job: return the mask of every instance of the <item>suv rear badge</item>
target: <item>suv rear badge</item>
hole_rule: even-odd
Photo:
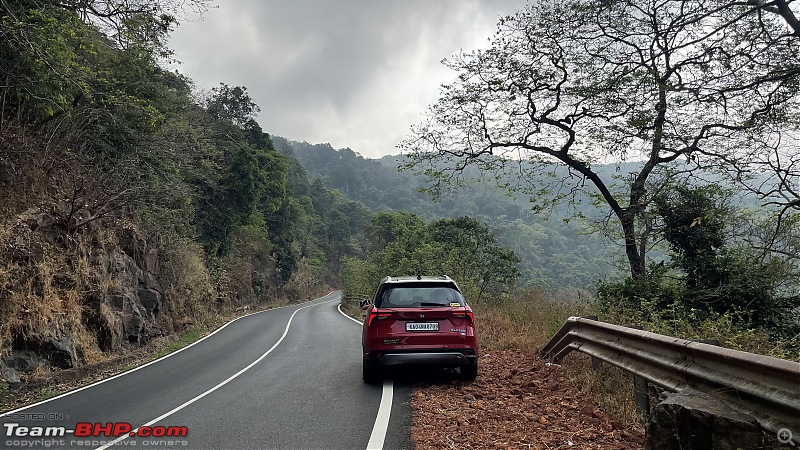
[[[426,316],[425,315],[424,313],[420,313],[419,315],[420,319],[422,319]]]

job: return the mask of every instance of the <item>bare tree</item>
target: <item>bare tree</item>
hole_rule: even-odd
[[[412,128],[412,135],[399,145],[409,158],[409,166],[429,176],[434,192],[450,187],[470,164],[488,172],[513,168],[519,183],[504,183],[504,187],[534,194],[533,202],[561,201],[580,191],[606,204],[620,228],[632,277],[645,276],[650,201],[666,184],[716,170],[753,168],[754,155],[763,155],[770,150],[762,145],[775,132],[782,136],[793,133],[797,122],[800,49],[791,20],[794,14],[774,14],[789,5],[774,3],[759,5],[713,0],[687,2],[680,0],[616,1],[571,0],[537,2],[502,20],[490,49],[453,57],[445,63],[459,74],[457,81],[444,87],[440,100],[432,106],[425,122]],[[642,161],[610,181],[601,177],[591,164],[632,161]],[[545,174],[556,178],[548,190],[539,185]]]

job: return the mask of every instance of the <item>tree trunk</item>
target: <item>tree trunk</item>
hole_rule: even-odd
[[[627,208],[619,218],[623,231],[625,243],[625,249],[630,268],[631,278],[638,279],[646,276],[646,270],[644,258],[641,257],[636,239],[635,228],[635,220],[634,216]]]

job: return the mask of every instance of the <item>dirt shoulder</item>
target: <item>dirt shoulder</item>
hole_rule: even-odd
[[[560,366],[548,365],[534,355],[506,350],[492,353],[481,358],[478,378],[471,383],[461,381],[417,387],[412,397],[413,419],[412,438],[419,449],[484,449],[491,448],[514,449],[641,449],[644,442],[643,430],[624,425],[607,413],[591,398],[581,392],[566,375]]]

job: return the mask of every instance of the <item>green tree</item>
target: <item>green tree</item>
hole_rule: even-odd
[[[257,128],[260,132],[260,128],[254,122],[254,116],[261,110],[248,93],[246,87],[239,86],[231,87],[224,83],[220,83],[218,87],[213,88],[205,102],[206,109],[213,120],[229,122],[240,127],[247,130]]]
[[[762,6],[701,0],[688,9],[682,0],[643,4],[635,1],[598,2],[585,0],[537,2],[502,20],[490,49],[456,56],[446,63],[459,74],[456,81],[446,86],[439,101],[431,107],[429,116],[401,145],[413,168],[429,176],[434,194],[459,183],[459,174],[471,164],[490,174],[512,170],[518,174],[516,183],[500,183],[504,188],[526,191],[540,207],[573,199],[582,191],[607,208],[622,238],[631,276],[639,278],[647,275],[646,255],[652,239],[652,198],[666,182],[692,179],[699,169],[727,169],[734,162],[746,164],[748,155],[766,152],[764,142],[782,142],[795,130],[800,72],[800,42],[787,32],[783,15],[763,14]],[[599,160],[623,162],[636,157],[644,162],[616,178],[615,184],[605,181],[591,164]],[[543,174],[553,175],[550,183],[539,183]]]
[[[481,300],[488,292],[494,295],[507,291],[520,275],[516,267],[521,259],[512,251],[498,246],[495,239],[488,226],[471,217],[462,216],[454,219],[442,219],[429,224],[428,233],[430,241],[441,244],[447,249],[449,272],[457,278],[470,283],[474,295]]]
[[[671,249],[676,265],[685,273],[687,286],[691,289],[717,289],[726,281],[722,268],[718,267],[719,252],[726,240],[725,229],[725,221],[732,216],[724,201],[724,194],[715,186],[698,187],[676,186],[664,191],[654,199],[656,210],[664,222],[664,235]]]
[[[477,300],[507,292],[512,289],[519,275],[516,265],[521,261],[514,252],[498,245],[487,226],[474,218],[466,217],[439,220],[427,224],[416,215],[405,212],[383,212],[376,215],[365,229],[369,251],[365,261],[347,260],[343,269],[349,274],[343,281],[371,279],[374,288],[382,276],[425,275],[447,275],[454,278],[468,296]],[[345,284],[346,290],[363,292],[364,286],[355,288]]]
[[[402,237],[415,234],[419,234],[424,232],[425,223],[418,215],[404,211],[398,211],[396,212],[381,212],[375,215],[365,229],[365,233],[368,245],[368,250],[374,252],[378,252],[382,250],[389,244],[396,241]]]
[[[654,309],[661,316],[673,321],[687,316],[700,321],[724,317],[742,329],[763,329],[779,340],[791,340],[799,331],[797,309],[800,305],[800,292],[792,281],[798,278],[797,267],[790,258],[764,253],[746,242],[730,238],[748,221],[748,213],[738,210],[731,205],[730,194],[714,186],[671,186],[656,197],[655,204],[665,227],[664,235],[670,247],[672,263],[655,265],[647,279],[628,279],[621,283],[602,283],[598,296],[604,302],[620,300],[632,310]]]

